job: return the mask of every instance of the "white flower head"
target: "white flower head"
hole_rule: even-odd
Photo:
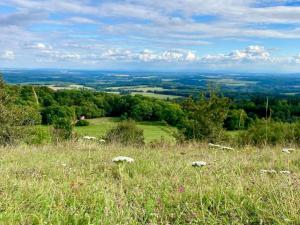
[[[207,165],[207,162],[203,161],[194,161],[196,162],[192,162],[192,166],[195,167],[202,167]]]
[[[129,157],[123,156],[119,156],[112,159],[112,161],[116,163],[125,162],[129,163],[133,163],[134,161],[134,159]]]

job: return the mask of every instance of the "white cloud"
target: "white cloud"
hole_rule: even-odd
[[[82,17],[72,17],[67,20],[69,23],[82,24],[94,24],[98,23],[94,20],[88,18]]]
[[[0,59],[7,60],[14,60],[15,59],[15,55],[13,51],[9,50],[5,50],[0,56]]]
[[[300,64],[300,54],[299,54],[295,56],[294,56],[289,59],[289,63],[292,64]]]
[[[38,50],[45,51],[51,50],[53,49],[51,45],[43,44],[45,43],[37,42],[39,43],[29,44],[25,44],[25,48]]]
[[[223,64],[230,63],[261,63],[270,62],[272,59],[268,50],[264,49],[266,48],[262,46],[249,46],[243,50],[235,50],[228,54],[210,55],[204,56],[206,57],[201,58],[201,61],[205,63]]]

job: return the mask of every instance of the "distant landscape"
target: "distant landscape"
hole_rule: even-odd
[[[46,70],[48,69],[32,70],[2,69],[0,72],[4,73],[4,78],[8,83],[17,84],[45,85],[55,90],[62,89],[79,89],[83,88],[88,89],[105,92],[123,94],[141,94],[147,96],[161,98],[173,98],[195,96],[205,89],[208,85],[214,85],[218,87],[223,94],[237,97],[236,93],[241,96],[246,96],[250,94],[265,94],[283,96],[300,96],[300,74],[276,74],[240,73],[207,73],[185,72],[135,72],[113,71],[107,72],[103,71],[81,70]]]

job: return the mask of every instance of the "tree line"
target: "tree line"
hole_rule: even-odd
[[[172,100],[163,100],[147,97],[140,95],[122,95],[84,90],[60,90],[56,91],[44,86],[18,85],[7,85],[0,78],[0,118],[1,126],[12,127],[14,115],[17,115],[20,120],[16,125],[17,129],[22,125],[32,125],[41,124],[48,125],[52,124],[59,129],[63,127],[70,127],[74,121],[79,120],[82,116],[88,119],[107,116],[110,117],[119,117],[124,120],[129,119],[137,121],[165,121],[167,124],[178,127],[179,131],[177,138],[185,140],[190,139],[215,141],[224,139],[226,130],[230,131],[239,130],[253,130],[254,126],[261,127],[261,121],[265,121],[266,124],[277,123],[287,124],[292,123],[297,124],[300,117],[300,99],[297,97],[286,97],[286,98],[271,96],[268,100],[268,105],[266,105],[266,96],[260,96],[254,95],[254,97],[246,99],[224,97],[213,89],[204,92],[196,98],[191,97],[182,99]],[[2,128],[2,133],[10,133]],[[68,136],[70,132],[66,132],[64,135]],[[9,122],[9,118],[13,119]]]

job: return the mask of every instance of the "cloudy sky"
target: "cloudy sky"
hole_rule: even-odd
[[[60,68],[144,70],[186,70],[209,71],[241,71],[264,72],[300,72],[300,0],[0,0],[0,68]]]

